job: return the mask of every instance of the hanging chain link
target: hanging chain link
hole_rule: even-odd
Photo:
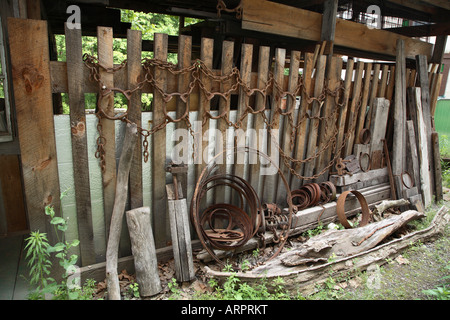
[[[233,92],[240,90],[248,97],[262,95],[263,104],[255,109],[249,103],[250,99],[246,99],[247,102],[242,113],[234,123],[229,117],[230,108],[228,103],[226,108],[218,115],[214,117],[210,111],[204,110],[202,116],[202,128],[209,119],[226,121],[227,126],[239,130],[249,114],[261,116],[270,136],[278,123],[280,116],[286,117],[291,130],[289,151],[287,153],[273,138],[274,144],[283,159],[284,165],[289,169],[290,173],[300,179],[307,180],[316,179],[330,169],[340,157],[342,151],[355,128],[357,115],[361,106],[361,97],[359,97],[358,104],[348,129],[341,145],[336,149],[338,132],[337,121],[339,114],[345,103],[340,101],[344,90],[343,80],[335,90],[330,90],[324,81],[323,91],[316,97],[310,96],[305,86],[303,78],[299,76],[298,83],[294,91],[283,91],[283,84],[276,81],[272,72],[269,72],[268,79],[262,89],[250,88],[242,79],[239,69],[235,67],[227,74],[217,75],[200,60],[185,68],[180,69],[170,62],[146,58],[142,60],[142,66],[145,72],[144,79],[136,84],[133,89],[108,88],[102,81],[100,74],[101,69],[108,73],[114,73],[126,66],[127,60],[112,68],[106,68],[93,56],[84,53],[83,59],[86,66],[90,71],[90,80],[98,83],[99,89],[98,109],[96,115],[99,120],[97,127],[98,133],[96,158],[100,159],[102,170],[105,170],[105,149],[106,139],[102,134],[102,126],[100,119],[119,120],[129,123],[133,123],[128,117],[128,112],[115,116],[110,116],[103,111],[100,104],[102,98],[115,92],[120,92],[130,101],[132,94],[140,90],[148,84],[162,97],[163,119],[148,129],[138,126],[138,131],[143,137],[143,157],[145,162],[149,160],[148,137],[158,131],[164,128],[170,123],[176,123],[184,121],[192,137],[196,136],[189,118],[190,100],[189,98],[196,88],[200,89],[207,101],[211,101],[216,96],[228,102]],[[313,119],[319,120],[324,127],[325,136],[331,138],[320,146],[312,156],[304,159],[295,159],[292,155],[297,137],[304,122]],[[190,80],[185,91],[168,93],[154,76],[156,69],[168,72],[176,76],[190,74]],[[299,165],[313,161],[330,148],[336,150],[335,155],[321,171],[310,177],[303,176],[296,170]],[[310,114],[306,111],[295,123],[294,118],[296,96],[302,96],[302,105],[320,104],[316,114]],[[186,105],[184,113],[176,119],[168,115],[167,104],[173,97],[179,97]],[[205,82],[231,83],[228,89],[222,92],[208,90]],[[320,116],[322,107],[327,98],[334,99],[334,110],[326,117]],[[265,113],[265,106],[270,94],[275,96],[275,104],[272,108],[273,116],[271,121]],[[293,102],[287,110],[282,109],[279,100],[289,98]]]

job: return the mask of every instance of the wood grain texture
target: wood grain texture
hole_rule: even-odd
[[[70,114],[72,152],[74,179],[74,187],[75,191],[79,241],[80,239],[81,266],[90,265],[96,262],[95,258],[94,241],[94,234],[92,218],[89,171],[86,126],[86,119],[83,86],[83,72],[84,64],[82,60],[82,46],[81,29],[69,29],[66,24],[65,33],[66,47],[71,49],[66,52],[67,69],[68,77],[71,81],[68,82],[68,91]]]
[[[12,81],[14,90],[17,125],[21,155],[23,179],[30,229],[48,233],[49,240],[54,241],[53,229],[45,218],[44,212],[47,205],[52,205],[57,215],[60,215],[60,192],[57,162],[50,77],[47,23],[43,21],[8,18],[9,41],[11,57]]]

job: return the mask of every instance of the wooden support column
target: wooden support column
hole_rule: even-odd
[[[400,198],[403,194],[403,186],[401,178],[404,168],[405,142],[404,135],[405,133],[406,123],[406,106],[404,102],[404,94],[406,97],[406,79],[405,75],[406,71],[406,61],[404,49],[404,44],[403,40],[398,40],[397,45],[396,73],[395,76],[395,92],[394,115],[394,128],[393,139],[392,162],[392,171],[394,176],[396,188],[396,193]]]
[[[331,56],[333,55],[335,35],[337,15],[338,4],[338,0],[326,0],[324,3],[324,10],[322,20],[321,41],[326,41],[326,46],[323,54]]]
[[[68,92],[70,111],[72,153],[74,176],[74,189],[76,201],[78,232],[80,242],[81,264],[84,266],[94,264],[96,261],[95,257],[94,242],[90,188],[86,126],[85,99],[83,91],[83,85],[84,81],[83,76],[84,64],[82,58],[82,34],[81,29],[69,29],[66,24],[65,33],[66,47],[71,49],[66,52],[68,81]]]
[[[37,230],[47,233],[50,242],[54,244],[55,237],[53,229],[45,215],[45,206],[50,205],[54,207],[56,215],[60,215],[60,191],[57,161],[52,101],[50,77],[49,54],[47,22],[38,20],[27,20],[12,18],[8,18],[9,41],[11,57],[12,80],[14,90],[17,125],[21,155],[24,187],[30,230]]]
[[[152,149],[151,153],[152,157],[152,206],[155,231],[155,244],[157,248],[163,247],[167,245],[167,235],[169,235],[166,193],[165,187],[166,183],[166,174],[165,170],[166,164],[166,130],[165,127],[152,134]],[[154,55],[155,59],[166,61],[168,52],[168,34],[155,33]],[[162,95],[155,89],[154,92],[153,126],[156,126],[165,121],[165,116],[163,111],[164,103]],[[161,86],[165,86],[167,77],[166,71],[155,68],[155,78]]]
[[[431,194],[434,194],[434,165],[433,161],[432,126],[432,120],[430,106],[430,91],[429,82],[428,65],[426,56],[418,55],[416,58],[419,85],[421,89],[421,103],[425,127],[424,128],[427,140],[427,149],[424,150],[428,153],[428,158],[429,162],[428,165],[430,177],[430,186]]]
[[[127,30],[127,67],[128,87],[130,90],[134,89],[140,80],[141,68],[142,34],[140,31],[132,30]],[[143,193],[142,170],[142,147],[141,140],[140,138],[136,141],[130,174],[130,203],[131,209],[143,207]],[[128,114],[129,120],[136,124],[137,126],[141,126],[141,111],[142,107],[141,96],[141,91],[139,90],[131,95],[128,107]]]
[[[113,210],[116,180],[116,161],[115,124],[113,120],[102,118],[100,122],[102,130],[101,134],[104,138],[105,144],[104,148],[105,152],[105,166],[102,172],[103,194],[104,209],[105,221],[106,239],[108,239],[108,234],[110,227],[111,217]],[[112,28],[106,27],[97,27],[98,45],[98,58],[100,63],[106,68],[113,68],[113,32]],[[114,116],[114,93],[112,92],[103,97],[102,88],[99,88],[98,99],[98,108],[102,110],[109,116]],[[114,83],[113,74],[108,72],[101,67],[99,71],[102,85],[108,88],[114,88]]]
[[[195,162],[197,164],[196,173],[196,177],[195,181],[198,181],[201,173],[205,167],[208,161],[204,153],[207,149],[209,145],[209,139],[204,138],[205,133],[208,132],[210,125],[210,121],[205,112],[210,112],[211,104],[203,90],[199,89],[200,93],[198,120],[201,122],[202,128],[201,132],[202,136],[196,138],[196,156],[197,158]],[[214,40],[212,39],[202,38],[201,47],[201,59],[207,68],[212,69],[213,56]],[[200,76],[202,83],[204,83],[206,90],[210,91],[212,83],[208,81],[208,77],[202,73]]]

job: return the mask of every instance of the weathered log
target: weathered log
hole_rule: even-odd
[[[447,209],[444,205],[436,214],[429,227],[424,229],[407,234],[401,237],[379,245],[366,251],[347,257],[335,259],[324,264],[317,264],[308,267],[304,265],[292,267],[287,267],[283,265],[279,259],[275,259],[260,267],[258,267],[248,272],[238,272],[234,274],[241,282],[253,282],[263,279],[270,281],[279,277],[283,278],[286,290],[307,294],[316,288],[318,284],[325,282],[330,276],[334,276],[344,272],[350,276],[357,272],[363,271],[374,265],[380,265],[385,264],[388,258],[393,259],[413,243],[420,241],[424,243],[433,240],[442,233],[445,227],[450,221],[450,216]],[[231,274],[230,272],[216,271],[206,267],[207,275],[216,279],[220,282],[226,280]]]
[[[283,254],[280,258],[283,264],[287,266],[295,266],[305,258],[316,257],[328,258],[333,257],[344,257],[354,255],[358,253],[366,251],[374,247],[394,232],[411,221],[425,216],[424,214],[414,210],[410,210],[399,215],[395,215],[381,221],[369,224],[363,227],[341,230],[329,230],[317,236],[312,238],[297,248]]]
[[[128,181],[132,158],[138,135],[136,124],[127,123],[126,132],[123,144],[122,153],[120,157],[117,176],[115,192],[115,197],[106,252],[106,280],[108,291],[108,300],[120,300],[120,291],[117,268],[119,243],[123,218],[128,192]]]
[[[134,259],[135,272],[136,276],[136,281],[138,284],[140,296],[145,297],[152,296],[160,292],[162,289],[158,271],[158,265],[155,244],[151,225],[150,208],[148,207],[141,207],[126,212],[127,223],[130,235],[132,252]]]
[[[385,200],[380,203],[381,204],[376,205],[373,211],[372,210],[372,215],[373,217],[378,216],[382,216],[383,213],[387,210],[394,207],[400,207],[405,206],[410,204],[410,201],[409,201],[405,199],[401,199],[397,200]]]

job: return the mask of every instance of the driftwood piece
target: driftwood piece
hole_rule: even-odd
[[[319,253],[321,257],[330,258],[331,256],[344,257],[354,255],[368,250],[374,247],[394,232],[411,221],[425,216],[424,214],[413,210],[409,210],[399,215],[392,216],[384,220],[367,225],[363,227],[341,230],[329,230],[317,236],[312,238],[297,248],[283,254],[280,258],[283,264],[287,266],[295,266],[305,258],[314,257]]]
[[[400,207],[405,206],[410,204],[410,201],[409,201],[405,199],[401,199],[397,200],[385,200],[380,203],[381,204],[376,205],[373,211],[372,210],[372,215],[373,217],[378,216],[382,216],[383,213],[388,209],[395,207]]]
[[[324,264],[315,265],[308,267],[304,265],[292,267],[287,267],[283,265],[279,259],[275,259],[260,267],[255,268],[249,272],[239,272],[234,275],[242,282],[253,282],[263,279],[270,281],[279,277],[283,278],[286,290],[307,294],[316,288],[318,284],[325,282],[330,276],[335,276],[344,272],[350,276],[354,274],[365,270],[374,265],[380,265],[385,264],[388,258],[393,259],[412,244],[418,241],[425,242],[433,240],[442,233],[445,227],[450,221],[450,216],[447,209],[444,205],[436,214],[429,227],[424,229],[407,234],[401,237],[379,245],[366,251],[351,256],[333,260]],[[224,281],[232,274],[229,272],[215,271],[207,267],[205,267],[208,277],[213,277],[219,281]]]
[[[158,265],[155,244],[151,224],[150,207],[140,207],[126,212],[127,223],[130,235],[132,252],[134,259],[134,263],[136,276],[136,280],[139,286],[139,290],[140,296],[145,297],[152,296],[160,292],[162,289],[158,271]]]
[[[108,291],[108,300],[120,300],[120,291],[117,268],[119,243],[123,218],[128,192],[128,186],[129,174],[134,150],[138,136],[137,128],[136,124],[132,124],[128,123],[126,128],[126,132],[123,144],[122,153],[120,157],[118,169],[115,193],[115,198],[112,215],[106,253],[106,280]]]

